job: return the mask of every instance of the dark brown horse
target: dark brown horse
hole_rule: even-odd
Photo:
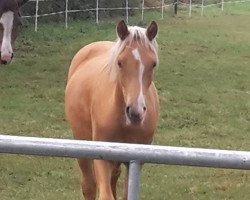
[[[0,0],[0,44],[1,50],[0,48],[1,58],[1,64],[6,64],[10,63],[13,57],[13,48],[12,46],[17,36],[18,30],[18,28],[21,24],[20,16],[19,12],[19,8],[29,0]]]

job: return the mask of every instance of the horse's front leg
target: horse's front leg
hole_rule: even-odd
[[[128,180],[129,176],[128,178],[129,174],[129,164],[127,163],[125,163],[126,169],[125,180],[124,184],[125,182],[124,187],[124,193],[123,200],[127,200],[128,198]]]
[[[117,198],[117,191],[116,193],[117,189],[117,184],[119,177],[121,173],[121,163],[117,163],[119,162],[115,163],[114,164],[114,168],[112,173],[111,184],[113,195],[116,200]]]
[[[113,195],[111,184],[112,173],[114,168],[114,164],[112,162],[103,160],[94,160],[94,165],[96,180],[99,190],[99,200],[115,200],[114,196]]]

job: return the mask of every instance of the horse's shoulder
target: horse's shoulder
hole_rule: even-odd
[[[87,45],[82,48],[77,52],[72,61],[71,64],[68,75],[68,79],[73,75],[81,64],[103,54],[107,53],[112,47],[114,44],[114,42],[108,41],[100,41],[98,42],[94,42]]]

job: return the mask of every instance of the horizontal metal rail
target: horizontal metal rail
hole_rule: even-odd
[[[175,165],[197,166],[204,167],[226,168],[235,169],[250,169],[250,151],[236,151],[226,150],[210,149],[194,148],[176,147],[152,145],[131,144],[104,142],[79,140],[61,139],[43,138],[18,136],[0,135],[0,153],[21,154],[31,155],[52,156],[63,157],[80,158],[99,159],[120,161],[124,162],[137,161],[144,163],[151,163]]]

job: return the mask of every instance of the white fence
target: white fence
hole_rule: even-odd
[[[102,159],[107,160],[112,160],[124,162],[129,162],[129,173],[128,196],[128,200],[139,200],[139,191],[140,163],[152,163],[174,165],[179,165],[222,168],[250,170],[250,151],[238,151],[226,150],[210,149],[194,148],[176,147],[152,145],[132,144],[102,142],[64,139],[40,138],[16,136],[0,135],[0,153],[21,154],[29,155],[52,156],[76,158]]]
[[[37,31],[38,25],[38,18],[42,17],[55,15],[60,14],[64,14],[65,16],[65,27],[67,30],[68,26],[68,14],[70,13],[83,12],[95,11],[96,13],[96,22],[98,25],[99,21],[99,11],[116,10],[125,10],[126,12],[126,20],[128,24],[129,18],[129,10],[141,10],[141,19],[143,22],[144,16],[144,11],[150,9],[156,9],[161,10],[161,17],[163,20],[164,16],[164,12],[166,7],[172,6],[175,4],[181,4],[181,5],[189,8],[189,15],[191,18],[192,12],[192,8],[193,6],[202,8],[201,9],[201,15],[205,14],[204,13],[204,8],[207,7],[216,6],[220,6],[222,12],[224,9],[224,4],[241,3],[250,2],[250,0],[230,1],[218,0],[218,3],[211,4],[205,5],[205,0],[199,0],[202,2],[199,4],[192,4],[192,0],[189,0],[189,4],[178,2],[178,0],[174,3],[168,4],[165,3],[165,0],[159,0],[159,6],[150,7],[146,7],[144,6],[145,4],[144,0],[141,1],[141,5],[138,7],[130,7],[129,4],[129,0],[119,0],[121,1],[125,1],[125,7],[118,7],[114,8],[114,7],[105,8],[99,7],[99,0],[96,0],[96,6],[95,8],[80,10],[69,10],[68,7],[68,2],[71,0],[65,0],[65,10],[57,12],[41,14],[38,14],[39,8],[39,2],[44,1],[50,1],[48,0],[28,0],[31,2],[36,2],[35,9],[35,15],[31,16],[22,16],[22,18],[35,18],[35,31]]]

